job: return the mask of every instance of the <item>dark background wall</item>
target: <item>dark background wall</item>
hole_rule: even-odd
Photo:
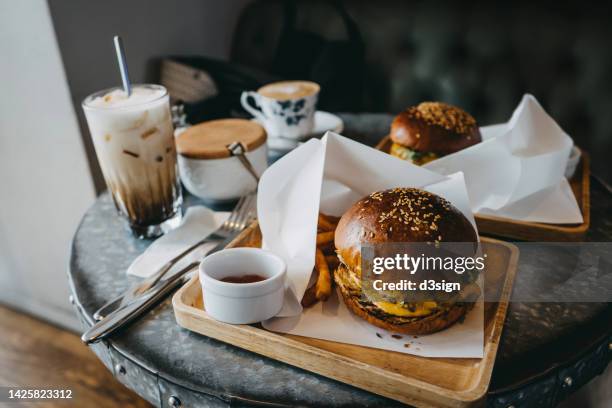
[[[425,100],[437,100],[456,104],[474,115],[482,126],[508,120],[523,93],[532,93],[579,146],[590,152],[593,158],[592,169],[601,176],[612,182],[612,168],[609,164],[612,147],[612,14],[606,2],[569,1],[565,2],[531,1],[493,2],[480,0],[465,2],[448,0],[430,1],[385,0],[381,1],[345,0],[341,11],[331,1],[315,0],[288,2],[295,5],[295,19],[283,0],[257,0],[245,8],[236,30],[232,55],[234,61],[276,74],[309,78],[322,83],[324,91],[335,92],[341,97],[326,95],[323,108],[358,111],[396,112]],[[347,41],[354,49],[360,40],[363,47],[364,62],[346,48]],[[344,12],[360,34],[352,34]],[[278,48],[290,35],[293,46]]]

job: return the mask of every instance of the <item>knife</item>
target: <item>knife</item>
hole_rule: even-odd
[[[99,321],[114,311],[129,304],[140,295],[145,293],[158,283],[163,276],[184,256],[199,246],[209,243],[216,244],[212,249],[215,249],[222,243],[226,242],[226,240],[221,241],[215,241],[203,242],[206,240],[202,240],[188,248],[162,266],[155,274],[140,281],[134,284],[125,292],[107,302],[96,311],[93,315],[94,320]],[[213,250],[204,253],[207,254]]]
[[[111,312],[106,316],[101,316],[97,323],[88,330],[82,337],[82,341],[88,344],[98,341],[106,337],[133,320],[135,318],[139,316],[153,304],[171,292],[182,281],[177,279],[185,275],[190,270],[199,265],[199,262],[194,262],[165,280],[160,281],[152,288],[139,297],[136,298],[125,306],[120,306],[121,296],[106,304],[103,308],[108,307]],[[231,236],[217,243],[207,254],[213,253],[225,248],[229,242],[233,240],[234,236]],[[123,316],[128,316],[127,321],[123,321]],[[96,314],[103,311],[101,308]],[[150,299],[153,295],[154,299]]]
[[[120,306],[124,306],[130,303],[131,301],[151,288],[179,261],[185,256],[200,246],[209,243],[218,243],[218,241],[209,241],[209,238],[205,238],[185,249],[179,254],[162,266],[155,274],[131,286],[123,295],[120,302]]]
[[[99,341],[109,336],[141,315],[162,299],[174,289],[182,283],[185,275],[199,265],[199,262],[193,262],[168,278],[155,284],[149,291],[137,298],[127,305],[116,310],[101,320],[96,323],[82,335],[81,340],[88,345]]]

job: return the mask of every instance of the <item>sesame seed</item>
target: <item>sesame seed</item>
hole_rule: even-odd
[[[464,135],[469,136],[470,132],[477,126],[474,118],[466,112],[454,106],[439,102],[422,102],[418,106],[409,108],[405,113],[411,118],[422,120],[430,124],[440,126],[444,128]],[[419,138],[420,134],[415,137]]]

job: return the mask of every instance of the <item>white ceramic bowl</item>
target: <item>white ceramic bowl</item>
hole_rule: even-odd
[[[237,157],[230,157],[214,159],[191,159],[178,154],[178,163],[181,180],[188,191],[203,200],[217,202],[233,200],[255,190],[257,185],[256,181],[242,164]],[[266,143],[245,154],[259,175],[263,173],[267,167],[267,145]]]
[[[259,322],[275,316],[282,308],[285,290],[284,285],[286,270],[286,264],[281,258],[268,251],[257,248],[233,248],[220,251],[206,257],[200,265],[199,276],[203,292],[204,307],[207,313],[216,320],[233,324],[247,324]],[[220,279],[235,276],[259,275],[267,279],[250,283],[235,283],[225,282]]]

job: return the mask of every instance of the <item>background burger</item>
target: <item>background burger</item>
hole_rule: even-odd
[[[355,203],[341,218],[335,233],[335,244],[340,263],[334,274],[334,279],[339,288],[345,303],[352,312],[374,325],[395,332],[410,334],[428,334],[447,328],[465,315],[480,294],[480,289],[475,282],[476,276],[470,273],[455,276],[464,281],[459,292],[451,295],[447,293],[438,294],[434,293],[426,300],[415,302],[412,291],[392,291],[380,293],[374,298],[362,289],[361,270],[361,245],[400,242],[474,242],[474,252],[477,245],[477,234],[468,219],[445,199],[423,190],[411,188],[397,188],[374,193]]]
[[[459,108],[442,102],[423,102],[418,105],[407,109],[396,116],[392,122],[390,136],[392,143],[390,154],[405,160],[409,160],[418,165],[422,165],[443,156],[460,150],[481,142],[481,135],[477,123],[471,115]]]

